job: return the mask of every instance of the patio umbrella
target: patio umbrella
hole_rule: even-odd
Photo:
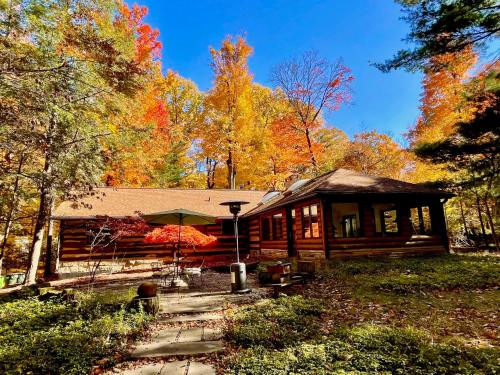
[[[180,208],[172,210],[142,215],[145,221],[150,224],[174,224],[179,226],[177,250],[176,253],[176,270],[180,254],[181,238],[181,226],[186,225],[199,225],[214,224],[216,218],[213,216]]]

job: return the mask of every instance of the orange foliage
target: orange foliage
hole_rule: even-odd
[[[477,61],[477,54],[469,47],[463,51],[454,53],[449,53],[431,58],[423,83],[423,93],[421,97],[421,115],[418,119],[413,129],[409,131],[408,137],[410,141],[411,147],[418,147],[419,144],[439,141],[453,133],[458,122],[467,121],[473,115],[474,109],[464,101],[465,82],[470,76],[470,71]],[[408,178],[413,182],[421,182],[441,179],[448,175],[447,171],[439,166],[425,163],[415,159],[413,171]],[[439,71],[433,68],[439,66]]]
[[[128,28],[129,32],[134,34],[135,38],[135,59],[138,64],[148,63],[154,59],[161,57],[162,44],[158,39],[160,30],[154,29],[143,21],[144,17],[148,14],[148,8],[145,6],[139,6],[138,4],[134,4],[131,9],[126,3],[123,3],[120,8],[120,17],[116,22],[124,21]]]
[[[169,149],[170,141],[169,116],[163,96],[163,80],[161,73],[157,71],[155,79],[150,79],[142,90],[138,91],[131,101],[125,103],[124,114],[114,120],[116,125],[114,142],[112,146],[113,154],[109,156],[111,160],[105,179],[107,185],[114,186],[122,185],[135,186],[144,186],[152,184],[156,172],[162,168]]]
[[[411,130],[410,135],[413,145],[423,142],[432,142],[437,141],[449,135],[454,131],[454,127],[457,122],[465,120],[470,117],[471,113],[469,109],[463,106],[464,100],[464,88],[463,84],[469,76],[469,72],[477,60],[477,55],[470,47],[463,52],[449,53],[435,57],[431,59],[430,66],[423,81],[423,87],[424,91],[421,98],[421,116],[418,120],[415,128]],[[436,65],[445,66],[447,68],[436,71],[431,68]]]
[[[176,244],[179,240],[179,225],[166,225],[160,228],[157,228],[146,234],[144,241],[146,243],[154,244],[163,243]],[[181,243],[189,246],[206,246],[214,244],[217,240],[216,237],[210,235],[206,235],[191,226],[180,226],[181,231],[180,240]]]
[[[410,160],[408,154],[388,135],[378,133],[374,131],[360,133],[355,135],[354,140],[350,142],[348,149],[344,157],[343,166],[366,174],[401,179]]]

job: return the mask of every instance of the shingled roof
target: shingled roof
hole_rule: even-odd
[[[293,191],[286,191],[278,195],[265,203],[259,205],[245,214],[247,216],[274,209],[299,200],[309,198],[319,194],[337,194],[341,195],[356,194],[393,194],[404,195],[408,194],[417,195],[451,196],[452,195],[437,189],[433,189],[420,185],[382,177],[366,175],[358,172],[341,168],[332,171],[312,179]]]
[[[88,218],[104,215],[115,217],[133,216],[140,212],[145,214],[181,208],[219,217],[227,217],[231,216],[227,207],[219,205],[223,202],[236,199],[251,202],[247,205],[242,206],[242,214],[257,206],[265,194],[265,191],[209,189],[168,189],[146,188],[96,188],[94,196],[88,196],[77,202],[66,201],[61,203],[53,213],[53,217],[57,219]]]

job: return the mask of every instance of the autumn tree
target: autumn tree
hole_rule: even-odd
[[[339,61],[332,63],[322,58],[314,51],[309,51],[296,58],[284,62],[278,65],[272,70],[271,77],[273,83],[282,89],[289,103],[294,119],[288,123],[292,128],[302,133],[307,145],[311,167],[316,173],[319,167],[314,149],[312,133],[321,126],[321,114],[325,111],[335,111],[344,103],[349,102],[351,95],[351,83],[354,78],[351,74],[350,70]]]
[[[476,207],[482,234],[486,237],[486,226],[483,220],[483,210],[496,248],[500,251],[500,242],[498,238],[499,226],[498,218],[495,213],[498,209],[498,199],[500,195],[500,129],[498,122],[500,111],[500,70],[497,64],[484,71],[473,80],[465,86],[469,93],[467,100],[468,104],[475,109],[473,115],[467,119],[456,124],[456,129],[446,137],[433,142],[421,143],[416,150],[417,156],[429,162],[440,165],[445,165],[451,173],[446,180],[442,181],[442,185],[461,193],[461,198],[468,193],[472,193],[472,205]],[[467,226],[467,219],[462,215],[465,233],[469,232]]]
[[[228,36],[223,42],[220,49],[209,48],[212,59],[211,65],[214,75],[214,86],[208,93],[205,102],[206,117],[207,121],[202,143],[202,149],[207,158],[222,162],[226,164],[227,188],[235,189],[236,184],[236,177],[239,158],[243,157],[241,153],[242,146],[248,139],[247,132],[252,121],[251,94],[251,88],[252,76],[249,72],[248,59],[253,50],[241,36],[235,37]]]
[[[394,57],[381,64],[374,64],[380,69],[385,72],[395,69],[405,69],[413,71],[427,67],[431,59],[448,54],[460,53],[467,50],[478,49],[485,46],[487,41],[497,38],[500,32],[500,6],[496,0],[452,0],[448,1],[436,0],[396,0],[403,6],[404,18],[410,26],[410,31],[406,39],[416,46],[412,49],[400,50]],[[446,69],[451,60],[446,59],[442,60],[438,58],[432,68],[436,70]]]
[[[335,127],[323,127],[314,132],[313,136],[316,144],[320,152],[318,152],[318,165],[319,173],[325,173],[341,166],[345,158],[351,144],[350,143],[349,138],[345,132]]]
[[[467,119],[470,115],[470,111],[464,103],[464,83],[470,76],[470,72],[477,61],[477,55],[469,48],[459,53],[449,53],[433,57],[425,69],[425,74],[422,84],[423,90],[420,107],[421,115],[414,129],[410,130],[410,139],[413,145],[423,142],[430,142],[438,140],[452,133],[457,122]],[[432,67],[439,64],[448,68],[435,71]]]
[[[167,111],[169,115],[169,125],[170,139],[169,150],[165,164],[158,177],[158,183],[163,186],[179,186],[202,187],[203,183],[198,172],[194,152],[191,147],[196,138],[206,130],[203,128],[204,114],[204,97],[194,82],[188,79],[182,77],[177,73],[169,70],[164,80],[163,93]]]
[[[159,173],[164,167],[170,147],[169,117],[164,97],[165,85],[160,63],[162,45],[158,40],[159,32],[143,21],[148,11],[146,7],[135,4],[131,7],[123,3],[119,8],[119,12],[113,24],[120,29],[127,39],[126,49],[137,65],[141,67],[140,86],[136,87],[133,95],[121,97],[114,101],[116,112],[108,119],[110,133],[103,141],[106,170],[104,178],[106,184],[112,186],[122,185],[131,186],[147,186],[155,182]]]
[[[344,159],[341,163],[343,167],[352,169],[366,174],[401,179],[405,171],[407,164],[407,157],[405,151],[390,136],[373,131],[356,134],[353,139],[348,145]]]
[[[86,191],[99,182],[102,166],[100,139],[109,134],[105,121],[106,113],[113,109],[113,101],[123,95],[131,95],[140,84],[139,79],[144,67],[137,58],[136,51],[130,51],[129,47],[134,45],[134,40],[129,39],[128,30],[118,21],[120,9],[115,1],[87,2],[73,2],[47,1],[41,6],[38,0],[22,2],[13,2],[4,9],[5,14],[0,31],[1,65],[0,86],[2,102],[10,102],[13,116],[1,124],[2,139],[8,140],[7,148],[14,150],[13,146],[20,144],[32,161],[19,175],[28,180],[37,192],[38,204],[30,255],[30,265],[26,280],[27,284],[35,282],[45,229],[52,204],[56,198],[77,191]],[[18,114],[24,114],[20,121],[15,121]]]

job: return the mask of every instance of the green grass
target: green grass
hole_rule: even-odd
[[[65,302],[58,298],[41,301],[34,297],[23,298],[0,304],[0,374],[88,374],[95,360],[113,354],[124,342],[124,337],[138,332],[149,318],[141,311],[127,311],[124,306],[129,297],[128,293],[113,296],[112,301],[105,296],[91,293],[78,293],[76,301]]]
[[[266,301],[247,307],[236,313],[229,339],[240,348],[226,360],[223,371],[238,374],[468,374],[500,374],[500,344],[498,336],[498,312],[500,305],[500,258],[492,256],[438,256],[440,257],[330,261],[316,280],[303,289],[297,289],[298,296],[281,298],[275,301]],[[312,315],[299,313],[295,305],[306,306],[309,302],[320,307]],[[291,334],[275,334],[281,326]]]

